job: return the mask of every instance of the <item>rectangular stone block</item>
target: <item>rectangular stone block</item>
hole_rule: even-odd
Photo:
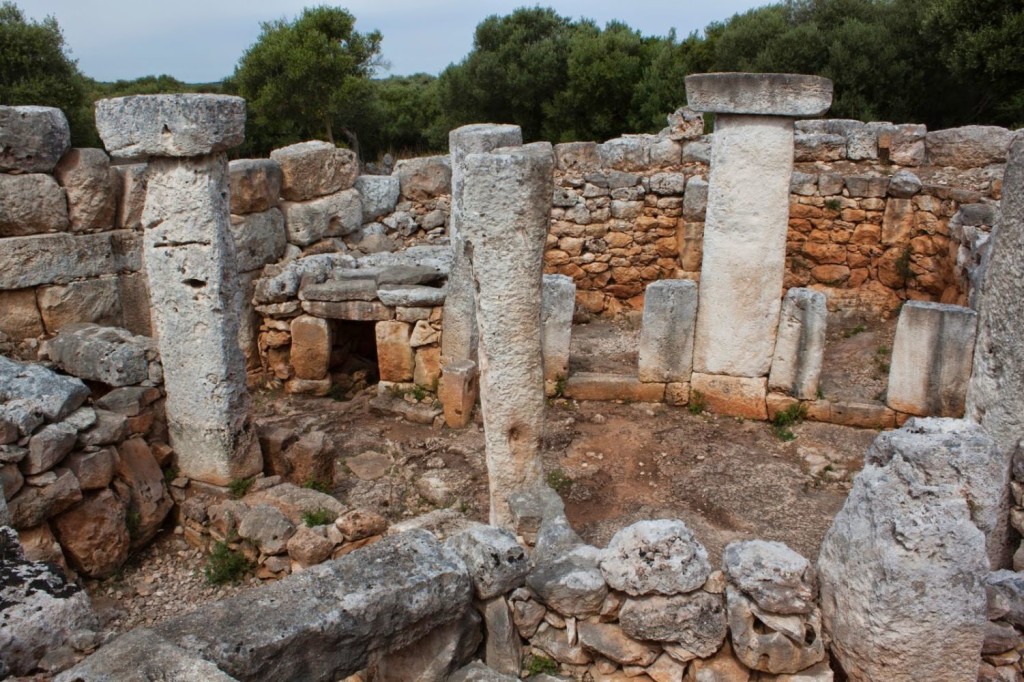
[[[898,411],[921,416],[959,417],[964,413],[967,388],[971,374],[977,325],[977,312],[965,307],[919,301],[909,301],[903,306],[897,326],[890,368],[887,398],[887,405]]]
[[[414,379],[415,364],[414,352],[410,344],[411,327],[408,323],[395,321],[383,321],[376,324],[375,329],[378,363],[381,381],[400,382],[410,381]]]
[[[132,229],[141,229],[141,218],[145,203],[146,189],[146,164],[130,164],[111,166],[111,173],[116,195],[115,227],[119,228]]]
[[[443,405],[446,424],[451,428],[463,428],[469,424],[479,391],[478,375],[476,363],[470,360],[460,360],[451,362],[444,367],[438,390],[438,397]]]
[[[325,319],[304,315],[291,320],[291,344],[290,359],[297,378],[307,380],[324,380],[328,375],[333,338],[330,322]]]
[[[282,170],[279,163],[272,159],[237,159],[229,163],[231,203],[230,208],[232,214],[241,215],[266,211],[277,206],[281,195],[282,179]]]
[[[641,382],[688,382],[692,370],[693,338],[698,300],[698,287],[694,282],[686,280],[661,280],[648,285],[645,295],[638,359],[638,375]]]
[[[698,394],[711,412],[718,414],[761,420],[767,419],[766,399],[767,395],[767,380],[762,377],[758,378],[738,377],[693,373],[691,381],[691,403],[695,402]]]
[[[147,278],[143,272],[129,272],[121,274],[118,278],[119,295],[121,302],[123,321],[123,326],[134,334],[156,337],[151,320],[151,310]]]
[[[20,289],[45,284],[65,284],[74,280],[127,271],[138,271],[141,267],[141,247],[127,230],[91,234],[73,235],[66,233],[27,236],[4,239],[0,251],[0,289]]]
[[[895,413],[884,405],[880,403],[868,402],[841,401],[831,403],[830,415],[828,421],[835,424],[865,428],[882,429],[893,428],[895,424]]]
[[[238,272],[247,272],[259,269],[270,263],[275,263],[283,257],[287,244],[287,238],[283,214],[276,207],[263,212],[231,216],[231,232],[235,246]]]
[[[41,317],[36,302],[36,293],[32,288],[12,291],[0,291],[0,332],[15,340],[39,337],[44,331]]]
[[[564,275],[554,275],[544,274],[543,279],[541,330],[545,381],[555,381],[568,375],[569,356],[576,287],[571,278]]]
[[[69,227],[69,220],[66,196],[64,191],[51,176],[40,174],[12,175],[0,174],[0,238],[29,235],[59,231],[66,231]]]
[[[394,319],[394,310],[377,301],[342,301],[336,302],[314,301],[302,301],[302,309],[312,315],[329,319],[336,319],[358,321],[378,321]]]
[[[430,390],[436,390],[441,374],[440,360],[441,356],[440,346],[418,347],[415,353],[414,383]]]
[[[113,276],[78,281],[63,285],[40,288],[38,292],[38,303],[40,312],[48,333],[55,333],[68,324],[88,322],[105,325],[122,326],[123,318],[118,278]]]
[[[362,225],[362,206],[358,191],[349,189],[305,202],[283,202],[281,205],[285,218],[289,242],[300,246],[307,246],[325,237],[342,236],[352,233]]]
[[[769,378],[769,388],[802,399],[810,400],[816,398],[824,351],[827,325],[827,308],[825,294],[801,288],[793,288],[788,291],[783,302],[775,351]]]
[[[600,373],[578,373],[569,377],[566,383],[564,393],[566,397],[581,400],[619,400],[635,402],[662,402],[665,394],[665,383],[643,383],[637,377]]]

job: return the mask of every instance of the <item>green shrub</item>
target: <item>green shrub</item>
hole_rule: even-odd
[[[558,664],[553,660],[547,657],[535,655],[530,655],[526,662],[524,671],[529,676],[543,674],[547,674],[552,675],[558,673]]]
[[[807,411],[806,406],[802,403],[796,403],[777,413],[774,417],[771,422],[773,433],[778,439],[786,442],[794,440],[796,436],[793,432],[790,427],[800,423],[806,418]]]
[[[228,486],[230,493],[234,499],[240,499],[244,497],[251,488],[254,482],[254,479],[250,478],[248,479],[235,479],[231,481]]]
[[[216,585],[228,583],[237,584],[252,567],[251,563],[242,553],[232,549],[224,542],[218,542],[208,558],[204,570],[205,576],[208,582]]]
[[[693,390],[687,407],[689,412],[693,415],[698,415],[704,412],[707,408],[707,403],[706,398],[701,391]]]
[[[554,469],[547,474],[546,479],[547,485],[561,495],[568,492],[573,483],[572,479],[560,469]]]
[[[318,478],[310,478],[303,483],[304,488],[315,490],[322,493],[328,494],[331,492],[332,486],[331,482]]]
[[[314,511],[307,511],[302,514],[302,519],[305,525],[311,527],[325,525],[331,523],[336,519],[330,511],[320,508]]]

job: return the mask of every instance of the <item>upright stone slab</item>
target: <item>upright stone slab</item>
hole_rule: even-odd
[[[237,340],[241,311],[234,244],[230,232],[228,162],[224,150],[241,142],[244,136],[245,106],[242,98],[205,95],[152,95],[103,100],[97,103],[97,127],[111,155],[117,158],[151,155],[146,202],[143,214],[145,267],[149,277],[152,314],[164,369],[168,429],[182,475],[219,485],[253,475],[263,468],[256,434],[249,420],[244,356]]]
[[[575,305],[576,286],[569,276],[545,274],[543,278],[542,311],[542,344],[544,367],[544,377],[546,382],[555,383],[566,378],[568,374],[572,322]]]
[[[552,190],[554,157],[550,143],[535,144],[467,154],[463,157],[458,194],[460,230],[472,272],[480,339],[479,356],[481,375],[480,381],[491,504],[490,519],[492,524],[511,528],[512,519],[507,500],[511,493],[544,485],[539,454],[545,407],[541,334],[542,267]]]
[[[466,173],[464,162],[467,154],[488,152],[497,148],[522,144],[522,134],[519,126],[496,124],[473,124],[458,128],[450,132],[449,137],[452,171],[452,198],[449,225],[449,236],[453,251],[453,260],[448,282],[449,288],[444,307],[444,326],[442,340],[442,364],[463,360],[476,360],[477,331],[472,284],[472,276],[462,233],[462,191]]]
[[[822,114],[831,103],[832,83],[821,77],[780,74],[723,73],[694,75],[686,77],[687,99],[692,110],[717,113],[713,142],[693,364],[696,372],[758,378],[767,375],[774,351],[784,273],[790,185],[793,163],[795,118]]]
[[[689,382],[692,370],[694,324],[697,312],[698,292],[697,284],[689,280],[662,280],[649,284],[645,294],[638,362],[639,379],[644,382]]]
[[[826,296],[822,293],[802,288],[791,288],[783,301],[776,346],[769,378],[769,388],[805,400],[817,398],[818,386],[826,340],[827,320]]]
[[[921,301],[908,301],[903,307],[897,324],[888,383],[887,404],[899,412],[923,416],[959,417],[963,415],[967,388],[970,378],[978,315],[971,308]]]

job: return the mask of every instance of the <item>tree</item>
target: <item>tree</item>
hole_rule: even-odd
[[[345,9],[322,6],[305,9],[295,21],[280,20],[263,23],[257,40],[242,56],[233,75],[231,86],[249,102],[249,148],[263,153],[275,146],[312,138],[322,138],[334,143],[336,129],[347,138],[350,146],[358,153],[358,135],[373,113],[370,78],[376,68],[384,65],[380,55],[381,34],[377,31],[363,34],[354,30],[355,18]]]
[[[91,102],[87,97],[85,79],[78,70],[76,61],[70,58],[59,25],[54,17],[48,16],[41,22],[28,21],[22,12],[13,2],[5,1],[0,4],[0,101],[7,105],[36,105],[57,107],[63,110],[68,119],[74,145],[98,144],[91,111]]]
[[[421,73],[409,76],[397,76],[373,81],[376,102],[378,109],[376,133],[372,142],[372,152],[397,151],[401,153],[442,150],[446,148],[448,129],[442,123],[437,84],[438,80],[435,76]]]

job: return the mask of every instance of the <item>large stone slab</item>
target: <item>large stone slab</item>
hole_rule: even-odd
[[[703,402],[712,413],[762,420],[767,419],[767,380],[763,378],[750,378],[703,374],[695,372],[691,378],[691,391],[690,402]]]
[[[711,571],[706,550],[683,521],[664,519],[638,522],[617,532],[610,541],[601,561],[601,571],[610,586],[634,596],[654,594],[669,595],[681,594],[694,591],[703,585]]]
[[[688,106],[694,111],[722,114],[750,114],[785,117],[817,117],[827,111],[832,101],[833,85],[831,80],[817,76],[788,74],[722,73],[688,75],[685,79]]]
[[[419,202],[452,192],[452,166],[449,156],[443,156],[422,157],[398,161],[392,174],[400,180],[401,197]]]
[[[354,186],[359,192],[362,204],[364,220],[369,221],[394,212],[400,195],[400,178],[391,176],[363,175],[356,178]]]
[[[665,383],[642,382],[637,377],[616,374],[589,372],[578,372],[570,376],[564,386],[564,396],[580,400],[619,400],[637,402],[661,402],[665,396]]]
[[[68,230],[69,223],[66,194],[51,176],[40,174],[12,175],[0,174],[0,237],[13,237]]]
[[[645,295],[638,359],[638,376],[642,382],[686,382],[690,380],[692,368],[694,326],[697,313],[698,295],[696,283],[688,280],[662,280],[648,285]]]
[[[45,284],[65,284],[77,279],[122,272],[134,272],[141,269],[141,244],[129,229],[95,234],[73,235],[65,233],[38,235],[5,239],[0,254],[0,289],[19,289]]]
[[[961,417],[964,413],[967,389],[971,373],[977,323],[977,312],[965,307],[920,301],[908,301],[902,308],[897,326],[892,355],[887,394],[887,405],[898,411],[921,416]]]
[[[328,142],[315,140],[295,144],[282,148],[273,150],[269,156],[280,165],[283,177],[280,194],[288,201],[306,201],[352,188],[359,170],[358,160],[351,150],[339,148]]]
[[[545,382],[555,382],[568,376],[568,370],[573,316],[575,307],[575,297],[576,287],[570,276],[545,274],[543,278],[542,311],[542,346]]]
[[[928,161],[931,165],[964,168],[974,168],[1006,162],[1008,150],[1016,132],[997,126],[988,126],[972,125],[962,127],[928,132],[925,139]]]
[[[797,398],[810,400],[817,398],[818,386],[825,347],[828,313],[824,293],[801,288],[791,288],[783,301],[776,344],[769,377],[769,389],[780,391]]]
[[[238,215],[263,212],[277,206],[281,195],[282,173],[280,164],[272,159],[236,159],[229,163],[231,201],[230,206],[231,213]]]
[[[245,101],[240,97],[221,95],[187,93],[171,95],[137,95],[97,101],[95,105],[96,126],[107,150],[115,158],[136,158],[148,156],[181,157],[194,157],[227,150],[243,142],[246,116]]]
[[[0,106],[0,172],[37,173],[50,173],[70,146],[70,129],[64,113],[58,108],[37,106]]]
[[[111,170],[114,177],[116,200],[115,226],[118,228],[141,229],[141,218],[145,200],[146,181],[145,176],[147,165],[142,163],[111,166]]]
[[[114,227],[116,208],[115,175],[111,173],[109,159],[102,149],[88,148],[76,148],[69,151],[61,160],[53,172],[66,193],[71,230],[75,232],[105,230]]]
[[[302,202],[282,201],[281,208],[284,213],[289,242],[301,246],[307,246],[325,237],[342,236],[352,233],[362,225],[362,207],[358,191],[349,189],[332,194]]]

